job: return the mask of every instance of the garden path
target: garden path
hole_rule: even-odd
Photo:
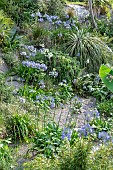
[[[96,99],[91,97],[87,98],[84,98],[76,96],[75,98],[77,98],[78,102],[79,102],[83,105],[82,106],[78,114],[74,113],[76,114],[71,115],[70,110],[70,105],[71,107],[70,103],[65,104],[63,108],[59,108],[52,110],[51,114],[55,115],[55,120],[58,124],[58,121],[59,123],[59,126],[63,128],[65,127],[65,123],[66,123],[70,126],[73,121],[74,121],[75,125],[75,130],[77,130],[82,127],[85,123],[85,114],[88,113],[90,114],[92,111],[96,111],[96,107],[95,109],[96,103]],[[24,158],[27,152],[28,148],[28,146],[27,145],[24,145],[20,146],[18,154],[18,159],[17,161],[18,167],[15,169],[18,170],[22,168],[23,168],[23,163],[30,161],[30,159],[28,159]],[[92,149],[98,148],[98,146],[96,146]],[[60,123],[59,121],[59,117],[60,119]]]
[[[59,122],[60,127],[65,127],[66,125],[73,126],[74,126],[76,130],[77,130],[83,126],[86,122],[86,121],[85,117],[87,113],[89,115],[93,112],[97,113],[96,104],[96,99],[92,97],[86,98],[84,98],[76,96],[75,97],[77,100],[77,102],[80,102],[81,106],[81,107],[77,112],[76,110],[73,114],[71,110],[72,108],[73,110],[73,104],[69,103],[65,104],[63,108],[61,109],[62,108],[55,109],[52,113],[54,114],[55,120],[58,124]]]

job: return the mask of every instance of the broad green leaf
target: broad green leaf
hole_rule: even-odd
[[[100,67],[99,74],[102,80],[107,87],[112,93],[113,91],[113,70],[110,68],[104,65],[103,65]]]

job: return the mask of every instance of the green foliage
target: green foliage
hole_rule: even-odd
[[[2,102],[3,101],[9,103],[7,102],[11,102],[11,98],[13,97],[12,92],[12,88],[8,86],[4,83],[7,83],[5,82],[5,78],[3,74],[0,74],[0,101]]]
[[[104,101],[99,104],[98,104],[97,108],[101,114],[104,114],[104,116],[109,117],[113,116],[113,100],[107,100],[109,101]]]
[[[87,142],[83,140],[78,140],[80,141],[76,141],[74,144],[74,147],[71,148],[70,152],[64,151],[64,156],[63,154],[60,160],[60,169],[62,170],[66,169],[64,170],[86,170],[87,168],[88,155],[90,150],[90,146],[89,146],[88,142]]]
[[[93,128],[95,129],[96,136],[97,138],[97,134],[102,131],[110,131],[112,128],[112,124],[109,122],[105,120],[107,119],[103,118],[95,118],[94,121],[93,119],[91,123],[90,123]],[[97,139],[98,138],[94,139],[97,140]]]
[[[80,62],[80,66],[83,68],[86,67],[86,70],[92,72],[98,72],[99,69],[101,64],[103,63],[107,63],[105,62],[110,61],[110,59],[113,54],[111,49],[98,37],[94,36],[90,33],[87,32],[87,30],[82,29],[80,30],[79,30],[75,33],[69,34],[69,39],[66,45],[67,46],[67,50],[72,56],[76,56],[78,61]]]
[[[66,54],[61,52],[62,51],[50,50],[46,49],[41,53],[42,54],[38,53],[36,58],[34,59],[37,60],[43,60],[44,62],[48,67],[48,72],[50,72],[54,70],[52,69],[56,69],[57,73],[58,71],[58,75],[54,80],[53,78],[53,82],[55,79],[55,82],[61,82],[62,80],[66,80],[67,82],[71,82],[72,84],[72,81],[76,78],[78,74],[80,69],[79,70],[79,66],[75,58],[74,59],[70,57],[70,56]]]
[[[64,4],[62,0],[50,0],[48,1],[47,2],[47,6],[48,12],[50,15],[54,15],[63,16],[65,15],[65,11]]]
[[[14,23],[11,19],[7,17],[3,11],[4,10],[0,10],[0,46],[4,44],[5,44],[6,39],[9,37],[11,29],[13,28],[14,24]]]
[[[88,143],[89,142],[83,141],[76,141],[73,147],[71,148],[69,144],[65,141],[64,145],[60,148],[59,152],[59,156],[54,159],[50,160],[51,159],[46,159],[42,157],[38,157],[40,158],[34,160],[34,162],[28,163],[25,164],[25,168],[26,170],[30,167],[37,170],[47,170],[48,167],[51,170],[56,170],[54,169],[61,170],[85,170],[87,169],[87,165],[89,153],[90,147]]]
[[[24,66],[21,64],[20,64],[17,70],[19,76],[20,76],[25,79],[25,82],[32,85],[36,85],[37,84],[38,86],[37,82],[39,82],[39,81],[44,79],[46,75],[46,74],[43,70],[39,70],[35,68],[28,67]]]
[[[92,73],[88,74],[85,74],[77,78],[75,86],[75,90],[78,91],[79,94],[84,96],[87,95],[91,95],[95,97],[96,97],[96,99],[100,101],[105,99],[110,98],[111,94],[110,92],[101,80],[99,76],[95,74],[91,74]]]
[[[50,157],[50,158],[54,156],[54,154],[58,153],[59,148],[62,143],[61,134],[61,130],[58,126],[58,125],[54,123],[50,123],[46,125],[44,129],[44,131],[37,131],[35,132],[35,136],[33,140],[33,148],[32,146],[31,150],[36,150],[38,155],[38,153],[43,153],[45,156]]]
[[[49,43],[50,39],[49,41],[50,37],[49,39],[50,33],[48,29],[47,30],[47,25],[49,24],[44,23],[42,24],[38,22],[38,23],[35,21],[37,23],[34,23],[34,24],[29,27],[31,28],[28,28],[28,35],[27,36],[31,42],[34,46],[40,46],[40,44],[44,44],[49,46]],[[36,20],[38,18],[34,19]]]
[[[12,115],[6,116],[5,121],[6,132],[7,134],[12,140],[13,141],[17,142],[18,141],[27,141],[28,139],[29,136],[30,138],[33,134],[33,131],[34,127],[33,122],[32,124],[30,118],[28,114],[18,115],[20,114],[16,114]]]
[[[11,52],[4,53],[2,56],[2,57],[9,67],[11,69],[17,69],[19,64],[19,62],[18,58],[14,52],[15,51],[9,51]]]
[[[69,83],[73,83],[71,82],[76,78],[78,74],[80,69],[79,70],[79,65],[77,64],[76,59],[74,59],[70,57],[66,54],[61,53],[63,52],[53,50],[51,51],[47,50],[49,49],[45,49],[41,52],[42,53],[38,52],[35,57],[32,57],[27,60],[32,61],[33,61],[37,63],[45,63],[47,67],[47,69],[46,71],[40,70],[36,68],[30,68],[32,67],[23,66],[21,63],[17,71],[17,74],[23,78],[25,79],[28,84],[33,84],[37,86],[38,85],[37,82],[39,82],[41,80],[45,81],[45,83],[49,89],[51,83],[56,84],[57,84],[63,80],[66,80],[68,84]]]
[[[3,9],[7,14],[8,15],[18,24],[16,25],[22,25],[22,23],[26,21],[27,22],[31,21],[30,20],[30,14],[33,12],[37,11],[37,9],[41,7],[41,8],[43,8],[43,4],[42,2],[42,6],[40,6],[41,4],[40,5],[41,0],[38,4],[38,1],[36,0],[37,1],[27,0],[11,0],[7,1],[1,0],[0,5],[1,9]]]
[[[89,169],[96,170],[107,170],[105,169],[111,170],[113,165],[113,144],[104,145],[100,146],[93,146],[92,151],[91,148],[92,147],[87,141],[83,140],[78,140],[80,141],[76,141],[74,147],[70,147],[69,143],[64,144],[60,150],[59,155],[59,157],[51,160],[52,159],[48,159],[42,156],[40,156],[33,161],[25,163],[24,166],[25,170],[33,169],[36,170],[48,170],[46,169],[53,170],[76,170],[91,170]]]
[[[113,144],[107,144],[109,145],[104,145],[100,147],[97,151],[95,150],[92,154],[90,158],[90,159],[89,163],[90,162],[88,170],[92,169],[93,170],[111,170],[113,166]]]
[[[8,144],[11,142],[8,140],[1,140],[0,138],[0,169],[3,170],[9,170],[11,167],[12,158],[11,155],[11,151],[9,147],[8,148]]]
[[[113,91],[113,70],[110,68],[104,65],[103,65],[100,67],[99,74],[102,80],[107,87],[112,93]]]
[[[37,157],[32,161],[25,163],[24,162],[23,168],[24,166],[24,170],[34,169],[35,170],[49,170],[47,169],[52,170],[59,170],[58,166],[55,160],[53,159],[49,159],[43,156],[39,156],[41,157]]]
[[[112,38],[113,36],[113,31],[112,26],[113,28],[113,24],[110,20],[104,19],[100,19],[102,20],[97,20],[98,28],[99,32],[103,35],[105,35],[109,37],[110,38]]]

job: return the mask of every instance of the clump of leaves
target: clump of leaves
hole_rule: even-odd
[[[91,74],[85,74],[77,78],[75,86],[75,90],[78,91],[79,94],[84,96],[89,95],[96,97],[97,100],[101,101],[111,97],[111,93],[104,84],[101,80],[99,76],[100,75],[89,73]]]
[[[14,22],[4,14],[3,10],[0,10],[0,46],[4,44],[5,44],[5,40],[9,35],[10,32],[14,25]]]
[[[29,118],[28,114],[18,115],[20,114],[13,114],[15,115],[10,115],[6,117],[5,123],[6,131],[7,135],[13,140],[11,141],[27,141],[29,136],[30,138],[33,134],[33,127],[34,127],[32,123],[31,124],[30,116]]]
[[[92,144],[88,144],[90,143],[88,141],[79,139],[75,143],[71,148],[70,145],[70,144],[65,141],[64,145],[60,148],[59,156],[54,159],[49,159],[42,156],[42,155],[36,158],[32,161],[25,163],[24,166],[25,170],[33,169],[36,170],[48,170],[46,169],[53,170],[76,170],[91,170],[89,169],[96,170],[107,170],[105,169],[111,170],[113,166],[113,144],[104,145],[95,147],[94,146],[92,151]]]
[[[48,123],[44,129],[44,131],[37,131],[35,132],[35,136],[33,140],[33,146],[30,150],[34,151],[33,150],[37,151],[37,155],[38,154],[42,153],[43,154],[47,157],[51,157],[50,158],[54,156],[54,154],[58,153],[58,150],[62,142],[61,135],[61,130],[58,126],[57,124],[53,123]]]
[[[87,70],[91,72],[98,72],[101,64],[110,61],[111,57],[113,54],[112,50],[99,38],[94,36],[91,34],[86,31],[88,30],[82,29],[81,30],[77,29],[79,30],[75,33],[73,33],[69,34],[69,38],[67,44],[67,51],[73,56],[77,56],[77,60],[79,61],[82,68],[86,67]]]
[[[104,101],[99,104],[98,104],[97,108],[101,114],[107,117],[111,117],[113,114],[113,100],[111,100],[105,101],[107,100]]]
[[[74,59],[70,57],[70,56],[66,54],[61,52],[62,51],[57,51],[53,49],[54,50],[44,49],[41,53],[37,53],[37,55],[34,60],[43,60],[44,62],[48,67],[48,73],[53,71],[55,69],[57,73],[58,71],[58,76],[53,76],[53,81],[57,82],[61,82],[63,80],[67,80],[67,82],[72,82],[72,80],[78,75],[80,68],[79,70],[79,66],[75,58]]]

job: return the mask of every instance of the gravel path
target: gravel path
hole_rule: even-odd
[[[79,128],[85,124],[85,116],[93,112],[97,112],[96,107],[95,109],[96,105],[96,99],[91,97],[87,99],[86,98],[76,97],[78,96],[74,97],[77,98],[77,103],[78,101],[81,105],[81,108],[76,111],[76,109],[74,113],[72,113],[73,104],[72,102],[70,103],[65,104],[63,108],[62,109],[60,108],[56,109],[51,113],[54,114],[54,119],[58,124],[59,122],[60,127],[63,127],[67,125],[69,126],[73,125],[77,128]]]

